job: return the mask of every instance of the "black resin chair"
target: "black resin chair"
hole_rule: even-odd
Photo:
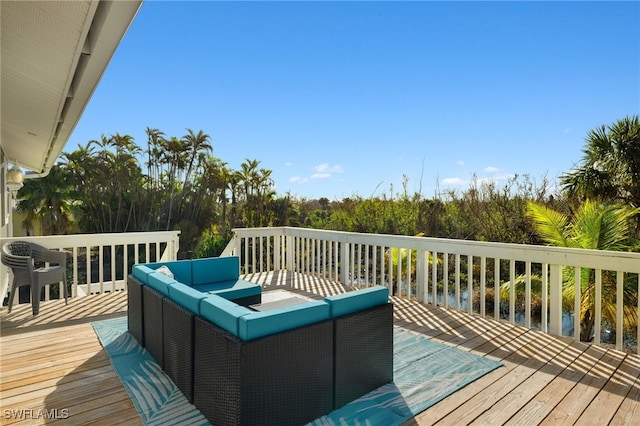
[[[41,290],[45,285],[57,283],[61,283],[61,290],[67,303],[68,299],[66,277],[66,266],[67,254],[61,251],[51,250],[32,242],[22,241],[13,241],[4,245],[1,254],[1,262],[12,270],[13,276],[8,303],[8,312],[11,312],[14,299],[19,287],[29,286],[31,290],[32,312],[34,316],[39,314],[40,295]],[[40,263],[49,265],[47,266],[35,267]]]

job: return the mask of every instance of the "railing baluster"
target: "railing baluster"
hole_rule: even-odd
[[[357,263],[356,261],[357,269],[357,275],[356,282],[357,286],[360,286],[362,282],[361,274],[362,270],[362,254],[361,252],[362,246],[361,244],[357,244]]]
[[[402,259],[401,250],[398,246],[396,252],[396,281],[397,285],[396,288],[396,296],[401,297],[402,277]]]
[[[78,270],[78,247],[74,246],[72,251],[73,255],[73,278],[72,293],[72,297],[77,297],[78,295],[78,287],[79,283]]]
[[[574,313],[574,338],[578,340],[580,339],[581,319],[580,311],[581,307],[581,272],[582,268],[576,267],[574,274]]]
[[[511,324],[515,324],[515,265],[515,259],[510,259],[509,274],[510,272],[510,285],[509,308],[509,321]]]
[[[526,279],[525,298],[525,327],[531,327],[531,299],[532,301],[531,292],[531,262],[527,261],[525,264],[525,275]]]
[[[548,308],[549,310],[548,301],[548,290],[549,292],[548,283],[548,264],[544,263],[541,267],[542,268],[541,273],[542,274],[541,279],[541,302],[542,306],[541,311],[541,331],[548,333]]]
[[[116,291],[116,247],[113,243],[111,246],[111,263],[111,292]]]
[[[412,255],[412,251],[409,249],[407,249],[407,255],[406,276],[406,280],[407,292],[406,297],[410,300],[412,296],[411,286],[412,276],[411,271]]]
[[[449,254],[445,252],[443,255],[443,305],[445,308],[449,308],[448,297],[448,290],[449,274],[448,269],[449,271],[448,262]]]
[[[102,293],[104,292],[104,246],[99,244],[98,249],[98,272],[99,288],[99,292]]]
[[[85,255],[86,259],[87,287],[87,294],[91,294],[92,292],[92,275],[91,254],[91,247],[87,245]]]
[[[438,256],[438,252],[434,251],[432,253],[434,263],[434,267],[432,269],[432,294],[433,304],[434,306],[438,306],[437,297],[438,273],[437,262]]]
[[[601,301],[602,295],[602,273],[601,269],[595,269],[595,311],[594,334],[594,342],[596,345],[600,344],[601,338],[601,323],[602,311],[601,313],[602,305]]]
[[[460,267],[461,257],[459,253],[456,253],[455,258],[455,309],[460,311],[461,307],[460,298],[461,297],[460,280]]]
[[[379,246],[375,245],[372,248],[372,284],[375,285],[377,284],[377,257],[378,247]]]
[[[624,302],[623,298],[624,296],[623,292],[624,288],[624,273],[621,271],[616,271],[616,322],[615,326],[616,338],[616,350],[623,350],[623,337],[624,333],[623,316]]]
[[[480,259],[480,314],[482,317],[486,317],[486,257],[482,256]]]
[[[473,306],[474,302],[473,279],[473,256],[469,255],[467,259],[468,260],[467,269],[468,279],[467,288],[468,296],[467,294],[468,305],[467,309],[469,314],[474,312]]]
[[[500,259],[496,257],[494,260],[494,319],[499,321],[500,317],[500,299],[501,301],[500,292]]]

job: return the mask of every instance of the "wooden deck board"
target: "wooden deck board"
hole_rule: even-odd
[[[501,361],[504,365],[446,398],[406,423],[410,425],[508,424],[515,425],[560,424],[593,424],[640,425],[640,357],[545,334],[518,326],[456,311],[394,298],[395,324],[460,349]],[[91,322],[126,315],[126,291],[71,299],[66,307],[63,300],[42,302],[40,315],[33,319],[29,305],[18,305],[9,316],[4,307],[0,312],[0,401],[2,424],[90,424],[95,425],[142,424],[138,414],[113,369],[91,326]],[[280,273],[251,274],[245,278],[269,288],[287,287],[322,295],[336,294],[345,291],[339,285],[320,278],[284,271]],[[42,418],[19,419],[10,415],[19,411],[58,410],[58,414],[64,409],[68,410],[68,418],[53,421]]]

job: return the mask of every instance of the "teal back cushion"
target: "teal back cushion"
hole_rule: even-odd
[[[191,260],[182,260],[180,261],[174,261],[164,262],[150,263],[145,265],[155,270],[163,266],[167,266],[174,276],[175,280],[184,284],[191,286],[192,285]]]
[[[214,282],[234,280],[239,278],[240,265],[238,256],[231,256],[227,257],[223,257],[196,259],[191,261],[192,275],[192,286],[195,286]]]
[[[243,316],[254,312],[249,309],[216,295],[209,295],[201,301],[200,308],[200,312],[201,316],[239,338],[238,325],[238,319]]]
[[[388,302],[389,292],[387,288],[382,286],[376,286],[368,288],[349,292],[324,298],[330,306],[332,319],[338,317],[387,303]]]
[[[144,284],[148,284],[148,274],[149,274],[155,271],[152,269],[145,265],[141,264],[135,264],[132,269],[132,273],[133,277],[137,279],[139,281]]]
[[[184,307],[190,311],[198,315],[200,314],[200,303],[207,295],[182,283],[175,283],[168,286],[169,298],[178,304]]]
[[[262,312],[253,312],[243,316],[238,319],[238,327],[239,337],[244,340],[250,340],[311,324],[330,319],[330,314],[329,305],[324,301],[310,301],[310,302]]]
[[[170,278],[165,275],[158,272],[153,272],[148,275],[148,285],[163,295],[168,297],[169,295],[168,287],[173,284],[178,282],[174,279]]]

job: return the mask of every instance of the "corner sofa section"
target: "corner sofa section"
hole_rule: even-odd
[[[129,279],[129,328],[131,333],[152,355],[187,398],[214,424],[302,424],[313,420],[393,380],[393,307],[388,301],[388,290],[380,286],[266,311],[253,311],[248,305],[260,303],[260,286],[239,279],[239,261],[238,257],[205,259],[157,264],[135,265]],[[157,271],[164,265],[172,272],[173,278]]]

